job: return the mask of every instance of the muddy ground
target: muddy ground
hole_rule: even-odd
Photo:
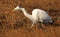
[[[0,0],[0,37],[60,37],[60,0]],[[34,25],[34,28],[30,28],[31,24],[32,24],[31,20],[24,16],[23,12],[21,11],[11,11],[18,5],[19,5],[25,8],[26,8],[27,11],[30,15],[32,11],[32,10],[36,8],[38,8],[44,10],[50,15],[54,22],[52,25],[47,24],[46,26],[44,23],[44,29],[40,28],[40,25],[39,27],[38,23]]]

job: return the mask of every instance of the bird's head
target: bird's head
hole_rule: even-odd
[[[25,9],[19,6],[16,7],[12,10],[15,11],[22,10]]]

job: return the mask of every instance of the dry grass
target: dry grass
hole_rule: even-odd
[[[60,0],[56,1],[58,0],[0,0],[0,37],[60,37]],[[31,11],[35,8],[39,8],[44,10],[48,12],[48,13],[52,18],[54,20],[54,24],[50,25],[44,26],[45,30],[41,29],[38,25],[37,28],[37,30],[35,26],[34,29],[31,29],[30,27],[32,23],[31,24],[31,20],[30,20],[24,16],[25,15],[21,12],[23,11],[13,12],[12,11],[17,5],[21,5],[22,7],[26,8],[27,12],[31,14]],[[39,23],[36,24],[37,26],[38,24]]]

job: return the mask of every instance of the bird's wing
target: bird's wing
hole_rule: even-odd
[[[43,22],[44,20],[48,20],[46,21],[50,20],[50,16],[44,11],[40,11],[42,12],[38,11],[37,14],[38,21]]]

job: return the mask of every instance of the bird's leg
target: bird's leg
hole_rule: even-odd
[[[44,26],[43,23],[42,25],[41,23],[43,29]]]
[[[31,29],[33,27],[34,23],[34,21],[31,26]]]
[[[32,24],[29,29],[30,31],[34,30],[34,22],[32,22]]]
[[[41,23],[41,24],[40,28],[44,29],[44,24]]]

